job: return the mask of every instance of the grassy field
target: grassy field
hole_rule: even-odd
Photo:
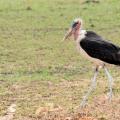
[[[43,105],[50,102],[61,105],[68,109],[68,111],[72,111],[74,107],[79,105],[83,95],[90,83],[90,79],[93,73],[93,68],[91,63],[85,59],[80,56],[76,49],[76,47],[73,40],[66,42],[61,42],[66,30],[70,25],[73,19],[77,17],[81,17],[84,21],[84,29],[91,30],[95,31],[109,40],[120,46],[120,0],[102,0],[98,3],[88,3],[83,0],[16,0],[0,0],[0,102],[0,115],[4,114],[8,105],[12,103],[17,103],[17,111],[15,116],[15,120],[19,120],[25,116],[34,116],[35,111],[39,105]],[[108,86],[107,80],[102,70],[98,78],[98,88],[92,95],[89,99],[89,104],[92,104],[93,98],[99,96],[107,94]],[[110,71],[114,79],[114,98],[120,99],[120,67],[110,66]],[[104,115],[104,112],[98,114],[93,112],[93,115],[97,117]],[[26,8],[31,5],[32,10],[27,10]],[[118,106],[114,109],[120,109]],[[109,118],[106,117],[105,120]]]

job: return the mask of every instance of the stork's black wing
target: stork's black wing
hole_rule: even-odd
[[[87,31],[86,37],[85,38],[81,40],[80,44],[83,49],[85,50],[88,55],[94,58],[96,58],[108,63],[118,65],[120,65],[120,47],[116,46],[113,44],[109,42],[102,39],[102,37],[101,37],[95,33],[91,31]]]

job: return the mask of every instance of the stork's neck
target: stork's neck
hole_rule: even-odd
[[[84,37],[85,39],[86,32],[87,34],[86,30],[79,29],[75,31],[74,36],[75,41],[81,41]]]

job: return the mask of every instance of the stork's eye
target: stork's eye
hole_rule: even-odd
[[[77,22],[73,22],[72,24],[72,28],[77,27],[75,26],[79,23]]]

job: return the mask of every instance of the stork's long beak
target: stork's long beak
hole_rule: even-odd
[[[63,39],[63,41],[64,41],[70,37],[73,33],[73,27],[72,29],[71,27],[65,35]]]

